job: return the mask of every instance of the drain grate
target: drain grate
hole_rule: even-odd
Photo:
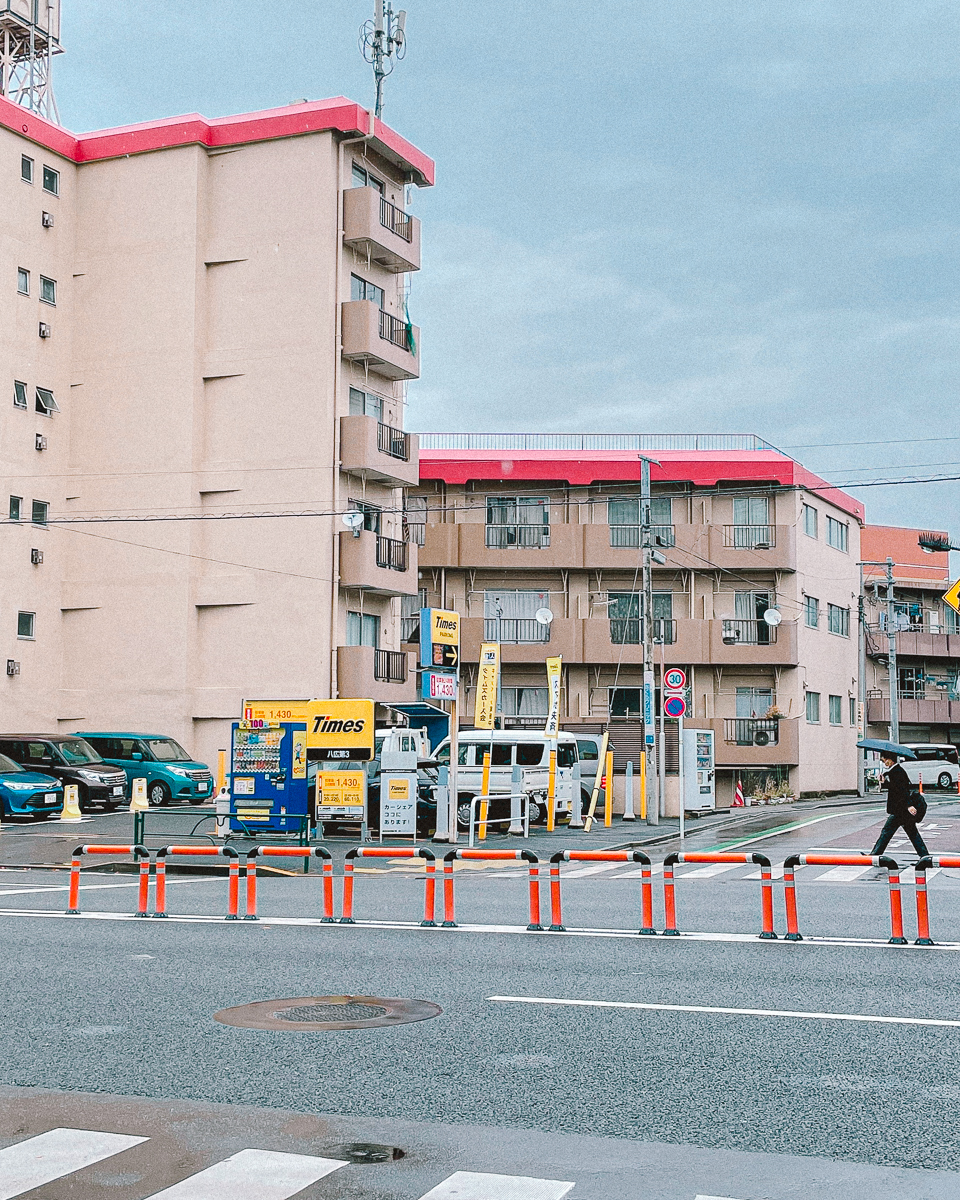
[[[386,998],[370,996],[321,996],[262,1001],[222,1010],[213,1015],[217,1022],[237,1027],[263,1030],[304,1031],[367,1029],[421,1021],[441,1015],[441,1008],[432,1002],[402,998]]]

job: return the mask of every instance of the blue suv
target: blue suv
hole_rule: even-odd
[[[91,733],[85,732],[81,736],[99,753],[106,763],[124,769],[128,784],[137,778],[145,778],[149,803],[153,807],[175,803],[187,804],[208,801],[213,794],[213,778],[208,765],[196,761],[173,739],[164,735],[107,732]]]
[[[50,775],[28,770],[5,755],[0,754],[0,814],[5,819],[16,816],[44,817],[63,810],[63,783]]]

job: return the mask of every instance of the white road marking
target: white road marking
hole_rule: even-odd
[[[960,1028],[960,1020],[831,1013],[806,1011],[746,1009],[712,1006],[703,1006],[550,998],[493,996],[486,998],[492,1002],[500,1002],[607,1008],[618,1008],[651,1011],[681,1012],[713,1014],[843,1021],[888,1024]]]
[[[616,862],[604,862],[606,863],[594,864],[568,871],[561,871],[562,879],[568,879],[591,876],[612,871],[623,864]]]
[[[286,1200],[318,1180],[346,1165],[345,1161],[255,1149],[246,1149],[152,1196],[148,1200]]]
[[[69,885],[51,885],[31,888],[0,890],[0,896],[24,895],[51,892],[69,892]],[[80,884],[80,891],[125,888],[136,888],[140,887],[139,880],[129,882],[101,884]],[[175,880],[167,879],[167,886],[174,884],[222,882],[222,876],[208,879],[202,878],[188,880],[184,879]]]
[[[784,866],[781,864],[771,867],[771,878],[775,880],[779,880],[783,879],[784,873]],[[759,868],[743,876],[744,879],[757,880],[762,879],[762,873]],[[806,868],[801,864],[794,867],[794,872],[795,876]]]
[[[698,1194],[694,1200],[735,1200],[735,1198],[714,1196],[709,1196]]]
[[[148,1140],[144,1137],[68,1128],[58,1128],[0,1150],[0,1200],[9,1200],[103,1160]]]
[[[568,1195],[575,1185],[571,1182],[494,1174],[466,1172],[457,1172],[425,1194],[420,1200],[559,1200]]]
[[[622,879],[627,878],[642,877],[645,868],[637,866],[637,868],[622,872],[615,877]],[[651,864],[649,869],[652,877],[663,873],[663,862]]]
[[[740,862],[735,864],[721,863],[723,864],[713,864],[691,871],[687,871],[677,877],[682,879],[705,878],[710,878],[743,866]]]
[[[837,866],[816,877],[812,882],[850,882],[865,874],[872,869],[872,866],[861,867],[851,866]]]

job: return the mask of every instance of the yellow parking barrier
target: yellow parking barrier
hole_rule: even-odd
[[[549,754],[548,790],[547,805],[547,832],[553,832],[555,828],[556,810],[556,789],[557,755],[556,743],[554,743]]]
[[[482,786],[481,793],[482,797],[480,806],[478,836],[481,841],[486,840],[487,830],[487,822],[489,803],[488,799],[491,756],[489,749],[483,756]]]
[[[146,788],[147,784],[146,778],[137,778],[132,781],[131,799],[129,810],[132,813],[147,811],[149,807]]]
[[[64,821],[80,821],[83,819],[79,805],[79,792],[78,785],[74,784],[70,784],[65,786],[63,808],[60,819]]]

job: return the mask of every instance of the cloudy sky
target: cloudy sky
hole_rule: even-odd
[[[387,85],[386,120],[438,160],[438,186],[414,197],[424,224],[424,270],[413,281],[411,312],[423,329],[423,378],[410,392],[409,425],[420,430],[755,431],[837,482],[960,474],[956,395],[960,381],[960,222],[957,212],[960,9],[945,0],[651,0],[579,2],[400,0],[408,6],[409,53]],[[356,48],[356,31],[374,0],[169,0],[133,6],[129,0],[63,0],[65,56],[57,62],[57,93],[64,124],[80,131],[193,110],[213,116],[341,93],[370,104],[371,77]],[[874,521],[959,530],[956,482],[857,490]]]

